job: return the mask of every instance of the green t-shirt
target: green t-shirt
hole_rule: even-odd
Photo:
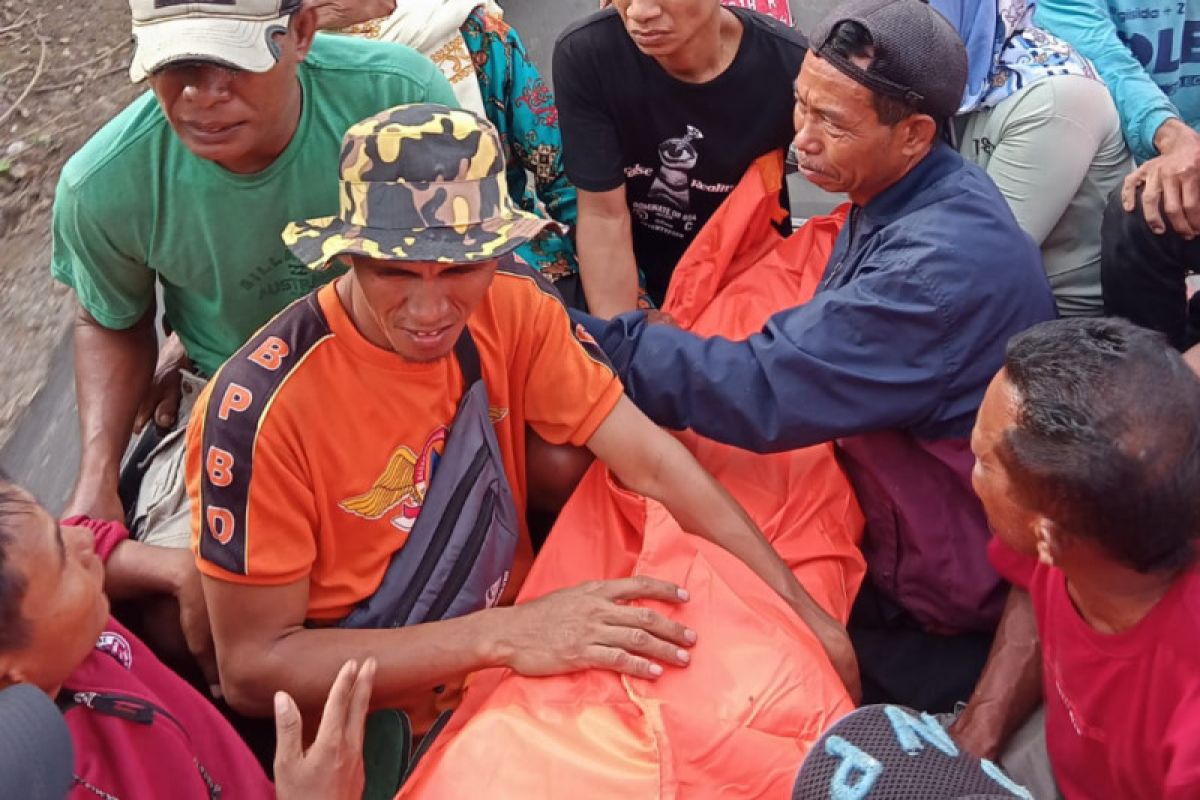
[[[262,325],[286,305],[336,276],[337,271],[311,272],[284,247],[279,234],[289,221],[337,214],[340,141],[350,125],[400,103],[429,102],[459,106],[448,82],[431,62],[406,46],[318,34],[298,73],[304,99],[299,126],[287,148],[270,167],[254,175],[239,175],[192,154],[175,135],[151,92],[143,95],[97,133],[65,166],[57,189],[53,219],[53,276],[74,289],[81,304],[102,326],[123,330],[137,323],[154,301],[156,278],[161,283],[167,319],[201,373],[210,375]]]

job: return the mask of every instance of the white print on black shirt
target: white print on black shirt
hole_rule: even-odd
[[[691,142],[704,138],[702,131],[688,124],[686,136],[668,139],[660,144],[658,150],[661,166],[648,194],[649,200],[669,205],[680,211],[687,211],[690,207],[690,196],[688,186],[689,171],[696,166],[700,156]]]
[[[705,137],[696,126],[688,125],[685,136],[667,139],[659,145],[658,152],[661,164],[657,172],[640,164],[625,169],[627,179],[654,176],[646,201],[635,201],[631,205],[634,218],[644,227],[683,240],[693,234],[697,226],[697,214],[691,210],[691,189],[711,193],[728,193],[733,187],[724,183],[708,184],[690,179],[690,173],[699,162],[699,154],[693,143]]]

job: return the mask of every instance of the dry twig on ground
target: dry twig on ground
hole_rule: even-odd
[[[104,49],[92,58],[86,61],[74,64],[70,64],[49,70],[52,73],[57,72],[78,71],[104,60],[118,51],[129,46],[131,42],[125,41],[121,41],[116,44]]]
[[[126,65],[120,64],[99,73],[90,76],[78,75],[69,80],[55,84],[39,87],[32,92],[35,94],[40,94],[73,87],[78,85],[86,79],[94,79],[108,76],[127,69]]]
[[[29,95],[37,81],[41,76],[44,67],[47,49],[46,38],[40,35],[35,33],[40,43],[40,50],[38,64],[32,77],[22,92],[9,108],[5,112],[0,115],[0,125],[2,125],[10,116],[14,114],[21,104]]]
[[[22,11],[22,14],[18,17],[17,21],[6,26],[0,28],[0,34],[10,33],[23,27],[31,21],[28,17],[28,11]]]

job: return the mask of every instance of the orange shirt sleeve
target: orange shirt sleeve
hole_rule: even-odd
[[[580,326],[574,325],[560,300],[537,289],[530,292],[534,306],[527,332],[532,337],[531,352],[525,387],[525,408],[527,423],[549,443],[584,446],[615,407],[623,392],[623,387],[594,339]]]
[[[197,403],[188,431],[186,464],[188,489],[192,507],[193,547],[201,574],[235,583],[282,586],[310,575],[315,558],[319,517],[316,498],[296,438],[289,435],[283,411],[268,412],[260,425],[256,417],[227,414],[225,419],[211,406],[209,393],[222,390],[220,373]]]

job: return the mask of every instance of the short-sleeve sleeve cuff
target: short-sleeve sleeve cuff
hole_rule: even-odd
[[[202,575],[220,581],[242,585],[255,586],[281,586],[294,583],[311,574],[311,569],[306,568],[275,574],[254,574],[250,575],[232,572],[222,568],[196,554],[197,568]]]
[[[95,552],[102,562],[107,562],[109,557],[118,545],[129,538],[129,532],[123,523],[115,521],[93,519],[83,515],[77,515],[61,520],[61,525],[87,528],[93,533]]]
[[[1153,107],[1140,112],[1140,118],[1133,121],[1129,128],[1132,135],[1127,142],[1130,149],[1139,163],[1143,163],[1160,155],[1154,144],[1154,138],[1159,128],[1166,122],[1171,119],[1179,118],[1179,115],[1169,108]]]
[[[55,280],[73,290],[80,305],[99,325],[110,330],[126,330],[134,326],[145,315],[154,297],[131,299],[129,304],[130,310],[126,313],[116,313],[95,295],[85,280],[81,281],[76,270],[62,259],[54,258],[51,262],[51,275]]]
[[[601,193],[618,189],[624,185],[624,176],[618,173],[612,174],[605,177],[599,177],[595,175],[579,174],[578,170],[567,168],[566,172],[568,178],[578,190],[595,193]]]
[[[614,376],[610,382],[593,405],[591,410],[565,440],[570,444],[577,447],[584,447],[601,425],[608,417],[622,397],[624,391],[621,382]],[[552,442],[551,436],[547,436],[548,431],[541,431],[536,423],[530,423],[537,433]]]

